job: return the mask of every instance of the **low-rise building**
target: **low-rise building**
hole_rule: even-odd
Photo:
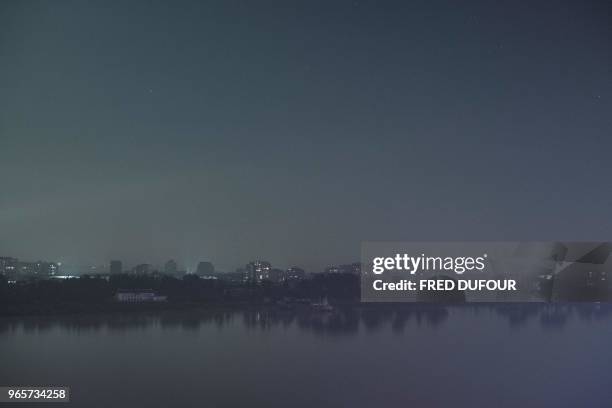
[[[123,303],[134,303],[157,302],[163,302],[167,301],[167,296],[160,295],[156,294],[153,290],[147,289],[145,290],[119,290],[115,295],[115,301]]]

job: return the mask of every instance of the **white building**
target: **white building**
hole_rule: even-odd
[[[143,290],[127,291],[119,290],[115,295],[115,299],[117,302],[128,303],[158,302],[163,302],[167,301],[167,296],[158,295],[151,290]]]

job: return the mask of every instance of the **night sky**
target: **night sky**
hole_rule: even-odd
[[[612,8],[608,2],[501,2],[223,1],[215,2],[1,1],[0,12],[0,256],[63,261],[67,265],[101,264],[119,258],[127,265],[144,262],[158,264],[174,257],[182,267],[192,269],[198,260],[210,260],[221,270],[231,270],[255,258],[265,259],[280,267],[299,265],[315,272],[330,264],[358,261],[362,240],[612,240]]]

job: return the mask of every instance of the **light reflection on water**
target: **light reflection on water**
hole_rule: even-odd
[[[404,406],[411,404],[419,406],[611,406],[612,396],[609,377],[612,360],[612,304],[504,304],[455,306],[415,305],[339,309],[332,313],[267,309],[169,312],[7,319],[0,319],[0,347],[4,355],[0,384],[46,384],[67,385],[73,388],[73,406]]]

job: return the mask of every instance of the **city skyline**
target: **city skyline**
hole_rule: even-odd
[[[303,270],[301,266],[296,264],[280,265],[260,259],[249,260],[239,264],[233,269],[222,270],[216,269],[215,264],[209,260],[201,260],[193,264],[186,264],[171,257],[161,264],[144,261],[129,263],[119,259],[111,259],[104,263],[98,264],[70,265],[54,259],[39,259],[33,260],[4,255],[0,254],[0,274],[10,272],[15,269],[19,269],[18,265],[27,265],[28,272],[22,272],[26,275],[33,273],[28,270],[37,265],[54,270],[51,275],[55,275],[57,269],[60,275],[108,274],[129,273],[135,272],[140,267],[147,266],[147,273],[155,272],[170,275],[197,274],[218,274],[242,272],[246,271],[252,263],[262,262],[268,264],[268,268],[288,271],[295,269]],[[338,262],[327,265],[320,270],[308,270],[309,273],[320,273],[325,272],[338,273],[344,268],[353,267],[359,264],[358,260],[349,262]],[[7,261],[14,265],[12,269],[5,270]],[[200,269],[203,264],[209,268],[207,273]]]

